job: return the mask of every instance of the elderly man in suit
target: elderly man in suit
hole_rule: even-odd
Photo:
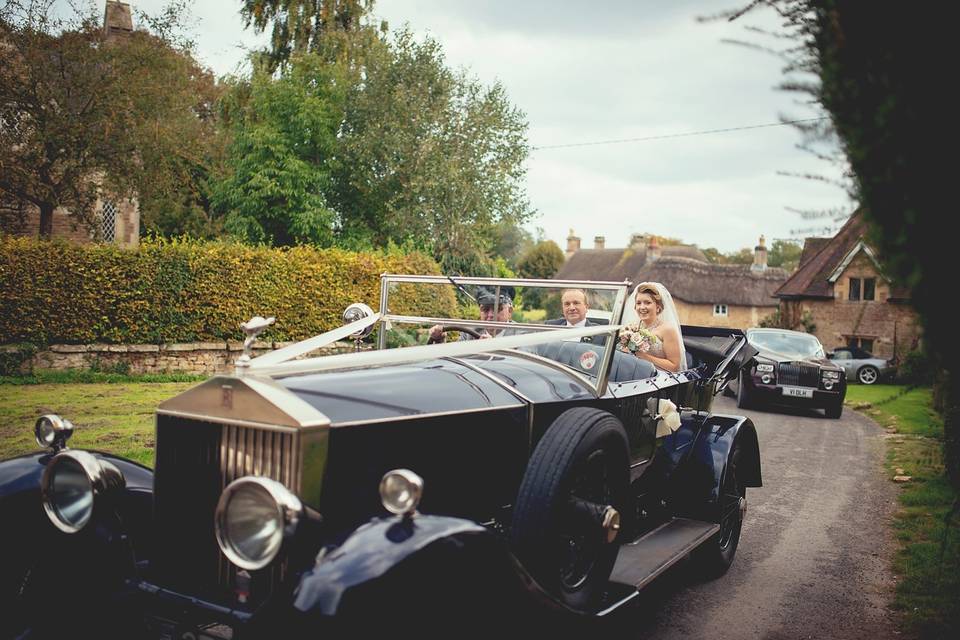
[[[594,326],[594,324],[588,320],[586,315],[589,308],[586,293],[583,289],[574,289],[563,289],[561,296],[561,301],[563,317],[546,321],[545,324],[554,325],[563,325],[569,327],[577,327]]]

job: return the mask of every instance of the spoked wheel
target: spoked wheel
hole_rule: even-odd
[[[456,331],[466,333],[476,339],[479,339],[481,334],[472,328],[460,325],[443,325],[442,332],[444,336],[449,332]],[[440,340],[435,340],[430,336],[426,344],[435,344],[440,342]]]
[[[536,447],[519,490],[513,517],[511,538],[518,556],[540,585],[572,607],[585,610],[600,600],[616,558],[621,520],[628,512],[629,461],[626,436],[620,421],[607,412],[590,408],[574,408],[559,416]]]
[[[866,385],[870,385],[876,383],[879,378],[879,370],[875,367],[871,365],[865,365],[858,370],[857,374],[857,378],[860,383]]]
[[[736,442],[729,457],[720,497],[720,531],[712,538],[698,549],[697,554],[706,575],[718,577],[727,571],[732,563],[739,543],[746,506],[746,488],[738,476],[738,467],[741,455],[741,447]]]

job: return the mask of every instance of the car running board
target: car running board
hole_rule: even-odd
[[[606,601],[596,615],[602,616],[618,608],[638,595],[641,589],[720,530],[719,524],[684,518],[674,518],[632,542],[621,546],[612,572]]]

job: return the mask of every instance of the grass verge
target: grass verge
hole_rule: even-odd
[[[848,388],[847,403],[870,416],[887,430],[887,469],[891,477],[908,476],[909,480],[901,483],[899,498],[900,507],[895,517],[894,528],[899,547],[893,566],[897,579],[894,608],[901,612],[905,631],[923,638],[960,638],[960,524],[955,517],[953,526],[946,532],[944,520],[958,496],[945,478],[943,462],[943,422],[932,408],[932,393],[929,387],[910,388],[897,385],[852,385]]]
[[[153,467],[154,455],[154,411],[159,403],[194,385],[194,377],[189,381],[146,382],[142,380],[92,383],[74,383],[0,384],[0,459],[33,452],[39,450],[33,435],[33,424],[39,416],[48,413],[56,413],[74,422],[75,430],[69,444],[74,448],[106,451],[132,459]]]

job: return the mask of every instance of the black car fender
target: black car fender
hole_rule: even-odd
[[[0,551],[0,566],[5,567],[0,577],[0,599],[13,613],[0,621],[0,637],[19,634],[40,624],[48,626],[71,620],[71,612],[88,610],[114,592],[127,574],[135,569],[133,562],[138,559],[135,544],[146,543],[152,509],[152,471],[134,462],[107,454],[91,452],[115,465],[124,475],[127,484],[107,513],[95,513],[90,523],[82,531],[72,534],[61,532],[50,522],[41,504],[40,484],[43,472],[52,457],[49,452],[38,452],[0,462],[0,521],[5,522],[5,543]],[[51,616],[47,608],[55,601],[58,614]],[[70,594],[66,597],[51,599],[51,594]]]
[[[349,623],[370,623],[370,612],[376,611],[378,620],[389,619],[390,612],[429,613],[431,618],[482,615],[487,622],[491,616],[509,617],[519,609],[576,615],[542,590],[509,551],[505,542],[489,529],[472,521],[453,517],[429,515],[418,515],[412,518],[396,517],[375,519],[357,529],[342,545],[320,556],[314,567],[302,574],[294,593],[293,608],[304,617],[301,623],[312,626],[307,620],[338,620]]]
[[[677,463],[670,485],[671,500],[677,514],[710,521],[719,521],[720,491],[727,473],[730,455],[735,443],[741,448],[738,475],[741,482],[748,487],[762,487],[762,480],[758,440],[755,427],[750,419],[743,416],[709,415],[703,421],[699,429],[682,434],[682,429],[675,434],[677,441],[681,442],[684,455],[680,456],[675,444],[671,443]]]

